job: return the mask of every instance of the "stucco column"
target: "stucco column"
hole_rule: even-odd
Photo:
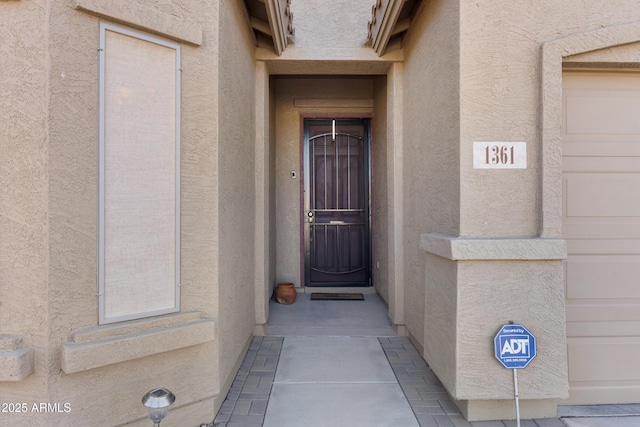
[[[493,339],[501,326],[510,322],[524,325],[537,337],[538,355],[531,364],[518,374],[522,418],[554,417],[556,413],[556,399],[568,397],[568,388],[564,307],[563,269],[562,261],[566,256],[566,242],[560,239],[524,238],[466,238],[430,233],[422,236],[421,247],[426,253],[427,275],[425,322],[425,358],[469,421],[514,418],[512,372],[501,365],[494,357]]]
[[[270,174],[269,165],[270,154],[269,135],[269,76],[264,62],[257,60],[255,74],[255,139],[255,186],[256,190],[255,207],[255,258],[255,317],[256,327],[254,333],[260,335],[264,333],[263,328],[268,318],[269,298],[271,290],[270,266],[270,206],[272,202],[269,197],[269,178]]]
[[[387,113],[387,151],[388,187],[387,191],[388,197],[388,214],[389,268],[388,280],[389,288],[389,313],[392,323],[397,326],[399,334],[406,334],[404,314],[405,306],[404,302],[403,231],[403,124],[403,105],[402,101],[403,77],[403,63],[397,62],[391,66],[387,76],[387,98],[388,102]]]

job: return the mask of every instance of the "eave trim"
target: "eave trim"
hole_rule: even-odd
[[[372,18],[368,25],[368,34],[372,47],[379,56],[383,56],[390,39],[394,33],[394,29],[406,0],[377,0],[372,9]],[[406,26],[408,29],[408,22]]]

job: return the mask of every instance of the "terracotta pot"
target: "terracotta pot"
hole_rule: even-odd
[[[296,300],[297,292],[292,282],[282,282],[277,284],[275,291],[275,297],[277,302],[281,304],[291,304]]]

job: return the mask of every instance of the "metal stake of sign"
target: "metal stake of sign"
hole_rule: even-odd
[[[517,370],[519,369],[513,369],[514,383],[515,405],[516,411],[516,415],[517,427],[520,427],[520,421],[519,400],[518,388],[517,375]]]

